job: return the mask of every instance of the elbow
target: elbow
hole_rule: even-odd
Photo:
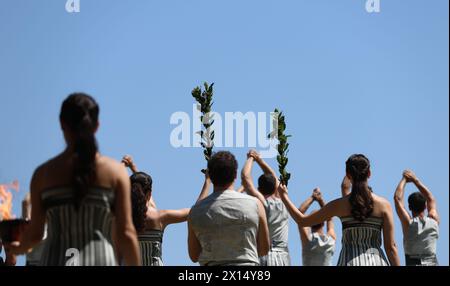
[[[125,230],[118,232],[117,238],[123,243],[128,244],[132,243],[135,241],[137,241],[137,233],[135,229],[133,228],[126,228]]]
[[[395,243],[388,243],[387,245],[386,243],[384,247],[386,252],[389,257],[397,257],[398,255],[398,251],[397,247]]]
[[[190,248],[189,251],[189,256],[191,260],[193,263],[197,263],[199,259],[200,253],[199,251],[194,250]]]
[[[199,256],[197,255],[189,254],[191,255],[189,255],[192,262],[194,263],[198,263]]]
[[[397,204],[401,204],[403,202],[403,198],[399,195],[396,193],[393,198],[394,202]]]

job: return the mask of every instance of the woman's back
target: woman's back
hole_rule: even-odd
[[[341,266],[389,266],[388,261],[382,249],[382,244],[383,226],[386,215],[386,205],[388,202],[382,197],[372,194],[373,202],[373,210],[370,216],[362,220],[356,219],[352,216],[351,205],[349,201],[349,196],[345,197],[341,199],[345,210],[340,218],[342,223],[342,247],[338,263]]]
[[[68,264],[83,265],[116,265],[116,259],[113,248],[111,228],[114,215],[114,204],[115,200],[114,181],[116,177],[115,169],[119,164],[108,158],[97,155],[95,163],[97,174],[95,183],[88,188],[80,202],[77,201],[77,195],[70,176],[72,168],[72,158],[64,153],[38,168],[35,179],[40,183],[39,192],[42,207],[45,212],[48,228],[48,235],[45,252],[41,262],[44,265],[64,265]]]

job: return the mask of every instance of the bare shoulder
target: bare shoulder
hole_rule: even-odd
[[[97,178],[100,185],[105,186],[109,185],[115,187],[120,182],[128,178],[128,174],[124,165],[112,158],[106,156],[100,155],[97,160]]]
[[[375,194],[373,194],[374,203],[384,207],[390,207],[390,202],[385,198]]]
[[[101,155],[98,159],[98,166],[100,170],[105,171],[111,174],[122,174],[127,171],[126,170],[125,166],[123,164],[116,160],[112,158],[105,156]]]
[[[36,190],[38,190],[47,187],[46,182],[48,178],[46,178],[55,168],[59,168],[61,159],[61,155],[58,155],[48,160],[41,164],[34,170],[31,181],[31,187]]]
[[[392,207],[390,202],[385,198],[375,194],[373,194],[373,198],[374,202],[375,210],[377,210],[384,214],[392,213]]]

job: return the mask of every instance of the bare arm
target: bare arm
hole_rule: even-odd
[[[188,220],[188,250],[191,261],[195,263],[198,262],[199,257],[201,253],[202,249],[201,245],[193,230],[190,220]]]
[[[437,209],[437,204],[435,199],[433,195],[425,185],[417,178],[413,182],[422,194],[423,194],[427,201],[427,205],[428,215],[429,217],[435,219],[439,224],[440,222],[440,218]]]
[[[351,183],[350,179],[346,176],[345,175],[341,184],[341,191],[342,197],[344,197],[350,195],[351,191]]]
[[[408,228],[411,221],[411,217],[404,205],[404,190],[407,182],[404,176],[402,178],[397,187],[395,192],[394,199],[396,211],[402,225],[403,234],[406,234]]]
[[[181,223],[187,221],[188,216],[190,211],[190,208],[184,208],[186,209],[174,210],[163,210],[159,211],[160,216],[162,225],[162,228],[165,229],[168,225],[172,224]]]
[[[327,234],[335,240],[336,240],[336,235],[332,218],[331,218],[326,221],[327,227]],[[319,194],[316,196],[316,200],[322,209],[326,204],[325,201],[322,196],[319,190]]]
[[[428,215],[431,218],[435,220],[436,220],[439,224],[440,220],[437,210],[437,204],[435,199],[433,195],[429,190],[418,178],[411,170],[405,170],[403,174],[403,175],[407,182],[413,182],[418,189],[426,199],[427,203]]]
[[[205,170],[204,175],[205,173],[205,180],[200,194],[196,202],[197,203],[206,198],[209,194],[210,187],[211,185],[211,181],[209,175],[208,170]]]
[[[335,200],[329,203],[322,208],[317,212],[310,215],[305,215],[299,211],[288,197],[288,192],[287,187],[280,183],[279,189],[280,197],[288,210],[291,216],[296,222],[300,226],[304,227],[308,226],[312,226],[330,220],[332,217],[337,216],[341,217],[345,214],[342,205],[342,199]]]
[[[241,185],[236,191],[239,193],[244,193],[246,191],[245,188]]]
[[[125,265],[130,266],[137,266],[141,265],[139,248],[136,231],[132,220],[131,199],[130,191],[131,187],[129,178],[125,168],[118,168],[118,176],[115,187],[116,197],[115,202],[116,206],[115,208],[116,236],[118,252],[121,254]]]
[[[301,240],[303,246],[308,242],[310,241],[310,229],[311,228],[298,226],[299,231]],[[312,196],[310,196],[300,205],[299,210],[300,212],[304,214],[312,204],[313,204],[314,200]]]
[[[129,155],[125,155],[122,159],[122,161],[121,162],[133,172],[131,173],[137,173],[138,171],[138,169],[135,163],[134,162],[133,158]]]
[[[12,254],[24,254],[30,251],[37,244],[42,240],[44,234],[45,224],[45,212],[42,205],[40,197],[40,190],[42,187],[42,166],[35,171],[33,175],[30,186],[31,202],[32,206],[31,213],[31,220],[29,225],[25,228],[20,241],[7,246],[9,248],[8,252]]]
[[[262,170],[264,174],[273,176],[273,179],[274,177],[276,181],[275,188],[276,186],[275,196],[278,197],[279,197],[278,190],[279,181],[277,177],[277,175],[273,169],[261,158],[257,152],[252,150],[250,153],[250,157],[251,155]]]
[[[254,158],[249,156],[248,156],[247,160],[242,170],[241,175],[242,183],[243,187],[247,190],[247,193],[252,196],[257,198],[260,202],[264,204],[265,203],[265,199],[263,195],[255,188],[251,174]]]
[[[383,227],[383,235],[384,247],[390,263],[393,266],[400,266],[400,260],[398,254],[398,250],[395,242],[394,231],[394,224],[392,208],[388,202],[386,202],[386,210],[384,214]]]
[[[257,237],[257,242],[258,256],[261,257],[267,255],[270,249],[270,244],[269,233],[266,214],[263,205],[260,201],[257,201],[258,205],[259,223],[259,225]]]

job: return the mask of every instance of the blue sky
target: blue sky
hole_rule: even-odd
[[[365,0],[208,1],[204,0],[127,1],[81,0],[81,13],[68,14],[65,10],[65,0],[40,1],[2,0],[0,7],[0,122],[1,146],[0,183],[18,179],[23,187],[14,200],[14,212],[20,216],[20,202],[27,191],[33,168],[65,148],[58,122],[60,103],[70,92],[83,91],[95,96],[101,107],[101,126],[98,137],[102,153],[118,159],[128,153],[134,156],[139,167],[154,176],[154,197],[160,208],[184,208],[193,204],[200,190],[203,178],[199,171],[205,164],[200,148],[173,148],[168,140],[175,125],[170,124],[170,116],[177,111],[192,112],[191,88],[205,81],[216,82],[215,111],[220,113],[240,111],[269,112],[279,106],[287,115],[288,132],[292,134],[289,169],[293,173],[290,185],[291,198],[298,204],[308,196],[314,187],[320,186],[327,200],[339,197],[345,159],[353,153],[362,152],[371,159],[373,176],[370,183],[376,193],[392,201],[393,193],[404,169],[412,168],[437,197],[442,220],[437,254],[441,264],[448,265],[449,137],[448,0],[381,1],[381,13],[370,14],[365,11]],[[168,227],[165,234],[163,254],[166,265],[191,265],[187,252],[186,224]],[[293,265],[301,265],[300,238],[295,224],[291,219],[289,241]],[[399,221],[396,216],[396,239],[403,263],[402,235]],[[248,148],[231,148],[242,166]],[[340,238],[340,222],[335,219]],[[334,260],[338,259],[339,242]],[[274,159],[268,161],[275,168]]]

